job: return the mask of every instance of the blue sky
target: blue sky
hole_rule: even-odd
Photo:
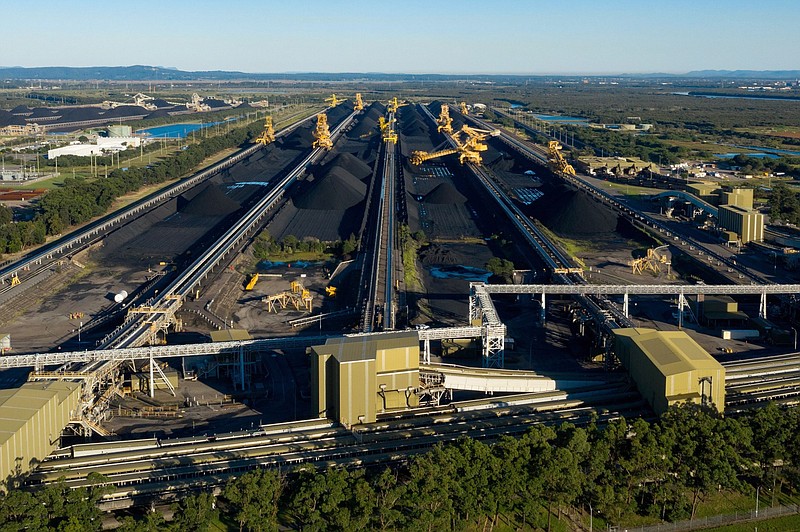
[[[160,0],[106,1],[92,0],[1,1],[3,24],[0,64],[4,66],[102,66],[142,64],[175,67],[184,70],[238,70],[248,72],[296,72],[514,73],[523,74],[571,73],[590,74],[656,72],[678,73],[701,69],[744,69],[761,70],[800,69],[800,2],[793,0],[527,0],[442,1],[399,0],[391,1],[252,0]]]

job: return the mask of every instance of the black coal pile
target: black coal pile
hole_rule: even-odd
[[[338,167],[344,170],[358,179],[363,180],[369,177],[372,173],[372,168],[365,162],[353,154],[345,152],[339,154],[324,167],[323,173],[326,173],[336,167]]]
[[[170,115],[168,110],[164,109],[158,109],[154,111],[147,115],[146,119],[160,118],[169,117]]]
[[[378,134],[379,130],[378,119],[374,120],[367,116],[363,118],[347,133],[347,137],[351,139],[360,139],[370,137]]]
[[[332,167],[322,178],[315,179],[304,193],[292,200],[296,208],[312,210],[345,210],[358,204],[365,199],[367,191],[367,185],[345,169],[338,167]]]
[[[453,185],[447,181],[439,184],[432,190],[424,196],[424,202],[434,204],[457,204],[466,202],[466,197],[459,193]]]
[[[313,126],[307,126],[305,127],[300,127],[296,129],[284,138],[282,142],[282,147],[288,149],[304,149],[310,147],[313,143],[315,139],[311,127]]]
[[[561,194],[553,194],[549,203],[549,212],[545,213],[544,220],[547,226],[558,234],[567,235],[594,235],[604,233],[612,233],[617,229],[618,215],[594,201],[581,192],[573,190],[568,190]]]
[[[196,195],[192,198],[188,199],[183,196],[178,198],[178,209],[181,213],[203,216],[219,216],[231,214],[240,208],[240,204],[228,197],[219,185],[209,183]]]

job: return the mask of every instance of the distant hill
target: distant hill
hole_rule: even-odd
[[[71,67],[60,66],[46,67],[0,67],[0,79],[13,80],[61,80],[82,81],[97,80],[120,81],[177,81],[210,80],[216,81],[241,80],[356,81],[360,80],[383,81],[445,81],[449,80],[492,81],[498,82],[507,81],[517,82],[526,79],[546,78],[557,79],[595,77],[654,78],[708,78],[781,80],[800,79],[800,70],[759,71],[749,70],[702,70],[681,74],[650,73],[607,75],[599,76],[574,74],[564,75],[495,75],[379,73],[330,73],[308,72],[278,73],[250,73],[235,71],[184,71],[173,68],[140,65],[126,66]]]
[[[753,70],[701,70],[687,73],[685,77],[706,78],[720,78],[743,79],[764,79],[777,80],[800,79],[800,70],[767,70],[763,71]]]

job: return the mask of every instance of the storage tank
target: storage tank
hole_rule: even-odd
[[[126,299],[128,295],[127,291],[123,290],[114,295],[114,300],[116,303],[120,303]]]

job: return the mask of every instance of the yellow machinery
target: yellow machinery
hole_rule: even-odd
[[[442,104],[440,113],[439,117],[437,121],[438,126],[437,129],[438,132],[444,132],[449,134],[453,133],[452,123],[452,119],[449,114],[449,106],[446,104]]]
[[[549,149],[549,163],[553,171],[573,176],[577,175],[574,168],[568,163],[561,153],[562,147],[558,141],[550,141],[548,145]]]
[[[325,290],[326,290],[327,295],[330,297],[336,297],[337,287],[333,286],[327,286]]]
[[[408,105],[409,104],[405,102],[403,103],[399,103],[397,98],[395,97],[390,100],[388,105],[387,108],[387,112],[390,113],[396,113],[399,107],[406,105]]]
[[[245,287],[246,292],[247,291],[252,291],[256,285],[259,279],[259,273],[254,273]]]
[[[324,101],[326,102],[330,102],[330,107],[335,107],[344,100],[337,98],[336,94],[332,94],[331,97],[325,99]]]
[[[272,116],[267,116],[265,120],[264,130],[262,132],[255,140],[254,142],[259,144],[266,145],[274,142],[275,138],[275,132],[273,126]]]
[[[21,282],[17,274],[16,273],[11,277],[10,282],[11,286],[16,286],[20,284]]]
[[[290,303],[297,310],[304,310],[311,313],[313,298],[308,290],[298,281],[292,281],[290,285],[290,291],[284,291],[277,294],[265,297],[261,300],[266,304],[268,312],[277,312],[279,304],[281,309],[285,309]]]
[[[630,261],[633,274],[642,274],[646,271],[650,271],[655,274],[660,273],[662,264],[667,265],[669,276],[669,270],[671,265],[666,256],[661,254],[659,251],[667,248],[667,246],[661,246],[657,248],[651,248],[647,250],[647,255],[644,257]]]
[[[327,121],[327,116],[324,112],[317,115],[317,121],[316,128],[313,135],[316,139],[312,145],[313,148],[321,147],[330,150],[333,146],[329,128]]]
[[[495,137],[500,135],[500,130],[484,130],[473,128],[467,125],[463,125],[459,131],[452,135],[457,147],[429,153],[422,151],[416,151],[412,152],[410,160],[411,164],[418,165],[425,161],[435,158],[457,153],[459,154],[459,161],[462,165],[466,162],[474,163],[478,165],[482,164],[481,152],[485,151],[489,148],[483,141],[489,137]],[[464,136],[464,140],[460,139]]]
[[[468,115],[468,108],[466,102],[462,101],[461,103],[460,101],[460,110],[463,115]]]
[[[362,98],[361,93],[356,93],[355,97],[354,110],[355,111],[360,111],[364,109],[364,104]]]
[[[396,143],[398,139],[397,134],[393,126],[396,121],[394,118],[387,120],[383,117],[379,117],[379,125],[382,136],[383,142],[392,142]]]

